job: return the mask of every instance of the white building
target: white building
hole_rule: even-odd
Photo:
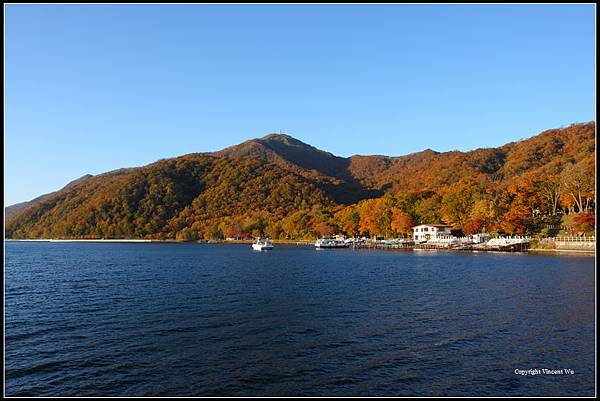
[[[437,224],[425,224],[413,227],[413,240],[416,242],[427,241],[431,239],[437,239],[446,238],[451,236],[451,227],[447,225]]]

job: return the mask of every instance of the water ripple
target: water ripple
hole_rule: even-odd
[[[6,243],[5,278],[5,394],[11,396],[474,396],[589,396],[595,393],[595,282],[593,258],[503,254],[424,253],[369,251],[316,252],[311,248],[281,248],[263,255],[248,251],[248,246],[181,244]],[[577,374],[560,377],[523,377],[514,374],[514,368],[573,368]]]

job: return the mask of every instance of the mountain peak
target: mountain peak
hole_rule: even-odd
[[[287,134],[279,133],[272,133],[267,135],[266,135],[259,139],[259,141],[263,141],[268,143],[272,143],[274,142],[283,144],[291,146],[313,147]]]
[[[427,222],[442,212],[438,202],[464,178],[473,179],[483,192],[503,194],[511,186],[519,187],[522,177],[536,177],[541,183],[569,178],[568,166],[574,161],[581,169],[581,175],[590,181],[585,183],[593,189],[595,150],[595,122],[547,131],[526,140],[501,147],[462,152],[455,151],[438,153],[430,149],[399,157],[369,156],[339,157],[311,146],[283,133],[266,135],[217,152],[206,154],[197,153],[161,161],[142,167],[120,169],[94,176],[86,175],[57,191],[32,200],[5,208],[5,238],[35,238],[50,237],[73,238],[109,237],[114,238],[173,238],[189,240],[226,234],[210,227],[238,227],[241,222],[264,216],[265,227],[282,228],[281,234],[293,238],[311,235],[325,215],[331,215],[332,224],[344,225],[335,215],[339,207],[382,196],[386,193],[400,200],[418,213],[417,218]],[[520,212],[522,205],[500,197],[498,207]],[[504,227],[502,213],[491,223],[496,227]],[[360,207],[358,213],[371,213],[372,209]],[[541,199],[543,193],[535,189],[535,199]],[[290,228],[280,222],[289,216]],[[294,214],[300,211],[306,214],[298,220]],[[586,197],[587,204],[593,204],[592,197]],[[418,207],[421,201],[428,201],[425,207]],[[380,201],[388,205],[388,198]]]
[[[271,133],[266,135],[259,139],[273,139],[277,140],[290,139],[297,140],[290,135],[279,132],[281,133]]]

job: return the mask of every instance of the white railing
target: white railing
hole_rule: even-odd
[[[531,237],[527,236],[518,236],[514,237],[501,237],[491,239],[485,244],[491,246],[502,246],[527,243],[531,241]]]
[[[558,242],[595,242],[595,236],[588,237],[566,236],[559,236],[555,237],[549,237],[545,239],[548,240]]]
[[[429,244],[450,244],[459,242],[459,239],[454,237],[440,237],[436,238],[430,239],[426,242]]]

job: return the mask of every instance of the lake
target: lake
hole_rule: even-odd
[[[477,395],[532,396],[595,396],[595,257],[496,253],[468,253],[436,251],[316,250],[311,247],[279,246],[268,252],[251,251],[250,245],[141,243],[43,243],[9,242],[5,244],[5,396],[473,396]],[[541,369],[562,370],[563,374],[545,374]]]

